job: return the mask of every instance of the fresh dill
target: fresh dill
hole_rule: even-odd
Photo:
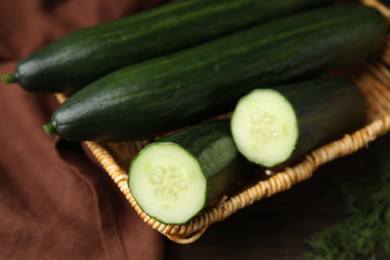
[[[309,246],[310,250],[302,255],[301,259],[306,260],[339,259],[337,260],[362,259],[378,259],[378,251],[382,251],[381,255],[386,254],[390,257],[390,149],[382,150],[375,153],[375,168],[372,173],[367,176],[355,180],[351,182],[339,182],[338,187],[342,198],[344,199],[346,216],[342,221],[312,236],[307,242]]]

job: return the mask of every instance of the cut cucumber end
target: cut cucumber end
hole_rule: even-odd
[[[3,74],[1,78],[3,83],[6,84],[16,83],[17,82],[17,78],[15,74]]]
[[[284,162],[290,157],[295,147],[298,137],[298,129],[296,115],[292,106],[286,98],[276,90],[268,89],[257,89],[240,99],[234,111],[231,122],[231,127],[233,138],[239,151],[250,161],[266,167],[272,167]]]
[[[138,154],[132,162],[129,172],[129,188],[135,200],[144,212],[155,219],[167,224],[182,224],[188,221],[204,208],[206,201],[207,181],[197,159],[180,146],[176,144],[167,142],[149,144]]]
[[[53,134],[55,131],[55,126],[51,123],[46,123],[48,124],[44,124],[43,127],[42,125],[43,129],[47,135]]]

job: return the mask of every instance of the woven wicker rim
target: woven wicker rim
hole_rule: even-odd
[[[360,65],[346,68],[343,75],[354,81],[366,96],[369,107],[369,122],[362,128],[351,134],[346,134],[343,138],[336,140],[317,149],[308,154],[298,163],[279,172],[273,174],[268,179],[259,181],[243,191],[231,197],[225,197],[223,201],[213,208],[205,210],[187,223],[180,225],[169,225],[161,223],[145,214],[135,201],[128,187],[128,176],[126,171],[121,168],[103,144],[89,141],[85,142],[88,148],[117,186],[141,218],[150,226],[176,243],[185,244],[192,243],[199,239],[211,224],[221,221],[238,211],[262,199],[283,191],[287,190],[294,185],[310,178],[318,167],[338,158],[351,154],[363,148],[378,137],[390,131],[390,90],[385,87],[390,84],[390,72],[386,66],[390,63],[390,38],[388,38],[387,45],[381,54]],[[390,21],[390,10],[375,0],[360,0],[363,4],[376,8]],[[143,142],[133,142],[133,149],[139,150],[147,143]],[[61,94],[54,94],[61,104],[67,98]]]

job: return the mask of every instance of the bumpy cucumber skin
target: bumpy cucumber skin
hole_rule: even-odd
[[[367,110],[366,101],[363,95],[357,86],[350,81],[340,78],[333,77],[329,78],[321,78],[294,85],[274,88],[290,102],[296,114],[298,125],[298,139],[289,160],[291,160],[308,152],[326,143],[340,138],[344,135],[352,132],[363,126],[367,117]]]
[[[203,208],[201,210],[211,202],[216,202],[215,200],[224,193],[239,187],[248,178],[249,174],[254,168],[254,164],[249,163],[242,155],[238,153],[231,135],[229,121],[213,121],[192,126],[165,137],[151,144],[155,146],[160,144],[171,143],[177,144],[197,160],[202,170],[207,183],[206,195]],[[130,165],[129,174],[129,187],[132,187],[131,183],[132,177],[132,169]],[[133,158],[132,165],[142,153],[142,149],[139,154]],[[157,215],[152,215],[153,218],[163,222]]]
[[[198,44],[211,39],[281,16],[325,4],[331,0],[298,0],[294,1],[276,0],[242,0],[238,1],[222,0],[190,0],[165,5],[121,19],[70,33],[22,60],[18,65],[15,73],[18,81],[26,90],[40,92],[71,92],[117,69],[157,56]]]
[[[233,109],[238,99],[253,89],[294,82],[307,78],[317,76],[324,71],[360,60],[372,54],[384,45],[387,31],[387,22],[378,11],[356,4],[342,6],[330,7],[304,13],[282,19],[235,34],[200,46],[119,70],[93,83],[70,97],[53,115],[52,122],[56,133],[65,139],[74,140],[118,141],[148,138],[160,133],[178,128]]]

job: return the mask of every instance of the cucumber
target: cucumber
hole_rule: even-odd
[[[122,141],[149,138],[161,133],[179,128],[232,110],[239,98],[253,89],[293,82],[317,76],[324,71],[360,60],[372,54],[383,46],[386,40],[387,22],[381,14],[374,9],[355,4],[323,8],[291,16],[195,47],[163,57],[127,67],[110,74],[87,86],[73,95],[56,110],[50,122],[44,126],[47,133],[56,133],[61,137],[69,140]]]
[[[366,118],[366,105],[365,98],[356,85],[351,82],[341,78],[321,78],[294,84],[265,89],[256,89],[240,99],[233,113],[231,120],[231,129],[235,143],[239,151],[250,161],[265,167],[274,167],[304,154],[321,145],[334,140],[363,126]]]
[[[165,5],[124,18],[73,32],[61,38],[20,61],[14,74],[7,74],[3,76],[4,83],[18,82],[25,90],[39,92],[65,92],[70,93],[103,76],[126,65],[134,64],[153,57],[168,53],[204,42],[275,18],[329,3],[332,0],[297,0],[293,1],[277,0],[270,1],[266,0],[187,0]]]
[[[214,121],[193,126],[168,136],[148,145],[132,160],[129,172],[129,188],[137,203],[145,213],[163,223],[170,224],[181,224],[188,221],[208,205],[210,201],[215,201],[219,197],[238,183],[245,179],[245,171],[251,169],[252,165],[239,154],[232,139],[228,121]]]

